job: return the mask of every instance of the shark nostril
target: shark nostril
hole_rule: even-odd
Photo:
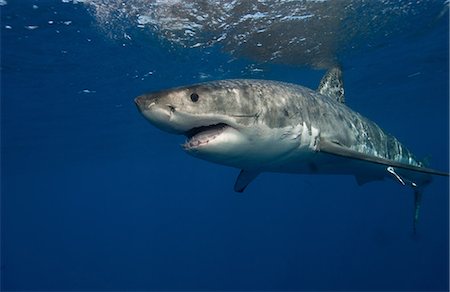
[[[176,109],[174,106],[170,105],[168,105],[168,107],[171,113],[174,113]]]

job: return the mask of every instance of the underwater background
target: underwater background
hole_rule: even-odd
[[[233,186],[238,170],[202,161],[185,154],[180,147],[185,138],[163,133],[145,121],[136,109],[133,99],[142,93],[204,81],[229,78],[274,79],[316,88],[327,67],[338,62],[343,67],[347,105],[394,135],[434,169],[449,171],[449,46],[448,1],[262,1],[87,1],[1,0],[1,290],[384,290],[444,291],[449,289],[449,178],[436,177],[424,193],[417,235],[412,234],[413,196],[410,190],[390,181],[374,182],[360,187],[350,176],[317,176],[265,173],[256,179],[243,194],[233,193]]]

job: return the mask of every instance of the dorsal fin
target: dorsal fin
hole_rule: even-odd
[[[344,89],[343,85],[342,70],[338,67],[334,67],[329,69],[321,80],[319,86],[317,90],[320,94],[330,97],[341,103],[345,103]]]

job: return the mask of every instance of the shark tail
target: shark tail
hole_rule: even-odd
[[[415,189],[414,192],[414,208],[413,227],[413,235],[416,235],[417,225],[418,223],[420,210],[421,204],[422,195],[423,191],[420,189]]]

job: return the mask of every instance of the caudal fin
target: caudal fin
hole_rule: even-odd
[[[415,235],[416,233],[419,216],[420,209],[422,196],[422,190],[420,189],[414,189],[414,208],[413,227],[413,234]]]

